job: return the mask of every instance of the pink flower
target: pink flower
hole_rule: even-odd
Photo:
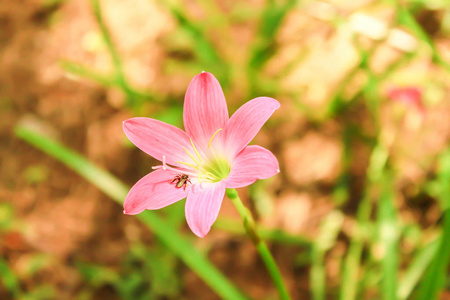
[[[256,98],[246,103],[229,118],[225,97],[217,79],[211,73],[203,72],[194,77],[186,92],[184,106],[184,126],[186,131],[154,119],[138,117],[127,120],[123,123],[123,129],[128,138],[140,149],[161,162],[159,166],[153,167],[154,171],[142,178],[131,188],[124,202],[124,213],[132,215],[137,214],[147,209],[152,210],[159,209],[186,198],[185,211],[187,222],[192,231],[199,237],[205,237],[218,215],[226,188],[238,188],[248,186],[257,180],[271,177],[279,172],[278,161],[270,151],[259,146],[247,146],[270,116],[280,105],[278,101],[267,97]]]
[[[408,106],[413,107],[422,113],[426,112],[422,100],[422,91],[420,88],[413,86],[408,86],[406,87],[398,87],[390,88],[387,93],[387,97],[395,101],[401,102]]]

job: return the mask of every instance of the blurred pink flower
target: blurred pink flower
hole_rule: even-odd
[[[216,78],[211,73],[203,72],[194,77],[186,91],[183,116],[185,131],[155,119],[138,117],[124,121],[123,128],[126,135],[138,148],[163,163],[159,166],[153,167],[154,171],[142,178],[131,188],[124,202],[124,213],[132,215],[140,213],[146,209],[153,210],[167,206],[186,197],[185,212],[188,225],[198,237],[205,237],[218,215],[226,188],[238,188],[250,185],[257,180],[271,177],[279,172],[278,161],[270,151],[259,146],[247,146],[267,120],[280,105],[278,101],[267,97],[256,98],[246,103],[230,118],[222,89]]]
[[[413,86],[409,86],[405,87],[395,87],[388,90],[387,95],[391,100],[393,100],[404,103],[409,106],[418,109],[421,113],[425,113],[425,108],[422,101],[422,91],[420,88]]]

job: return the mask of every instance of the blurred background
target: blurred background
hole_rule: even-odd
[[[359,1],[265,0],[237,1],[182,0],[78,0],[0,0],[0,299],[215,299],[226,298],[277,299],[276,291],[251,241],[244,234],[239,216],[230,202],[225,198],[218,220],[207,237],[201,240],[188,230],[184,216],[184,201],[161,210],[134,216],[123,215],[121,204],[130,186],[158,163],[131,144],[122,132],[122,121],[135,115],[155,118],[182,128],[183,96],[192,77],[204,70],[213,73],[222,84],[231,114],[244,103],[257,96],[271,96],[282,104],[253,141],[271,150],[279,159],[281,174],[239,190],[240,196],[254,213],[294,299],[450,299],[449,255],[450,251],[450,6],[447,0]]]

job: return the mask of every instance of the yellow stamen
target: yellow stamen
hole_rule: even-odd
[[[196,159],[187,149],[183,147],[182,149],[186,151],[186,152],[197,165],[201,165],[200,164]]]
[[[208,146],[208,148],[210,148],[212,141],[218,132],[222,130],[222,128],[221,128],[217,130],[213,135],[209,141]]]
[[[196,154],[200,161],[201,161],[201,158],[198,151],[197,150],[194,144],[192,139],[190,139],[191,143]]]
[[[177,163],[182,164],[192,167],[194,169],[198,169],[198,166],[195,165],[190,163],[182,162],[176,161],[178,162],[174,162]]]

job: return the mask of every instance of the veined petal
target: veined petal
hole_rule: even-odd
[[[224,127],[229,118],[226,101],[221,87],[216,78],[211,73],[203,72],[194,77],[188,87],[185,97],[183,118],[186,132],[189,136],[193,138],[195,142],[199,144],[201,148],[205,148],[213,134],[219,129]]]
[[[268,150],[259,146],[252,145],[244,148],[236,157],[232,164],[231,170],[228,176],[224,181],[227,188],[238,188],[247,186],[253,183],[258,179],[264,179],[269,178],[279,173],[279,165],[275,156]]]
[[[274,99],[266,97],[258,97],[246,103],[238,109],[228,121],[223,131],[219,132],[215,145],[224,148],[230,157],[232,157],[240,152],[257,134],[263,125],[280,105],[278,101]]]
[[[180,161],[188,161],[188,156],[183,147],[187,149],[191,149],[191,145],[189,137],[185,132],[178,128],[163,122],[153,119],[141,117],[136,117],[124,121],[123,125],[123,129],[126,135],[133,144],[146,153],[158,160],[163,162],[163,155],[168,164],[176,165],[175,162]]]
[[[174,203],[186,197],[191,187],[189,186],[185,189],[176,187],[175,183],[170,183],[178,173],[170,170],[164,170],[160,169],[150,173],[141,179],[132,187],[127,196],[124,203],[124,213],[132,215],[138,214],[146,209],[152,210],[159,209]]]
[[[225,193],[225,187],[222,181],[217,183],[207,184],[202,184],[205,186],[191,189],[187,197],[185,209],[186,219],[191,230],[198,236],[202,238],[209,232],[212,225],[217,218]]]

